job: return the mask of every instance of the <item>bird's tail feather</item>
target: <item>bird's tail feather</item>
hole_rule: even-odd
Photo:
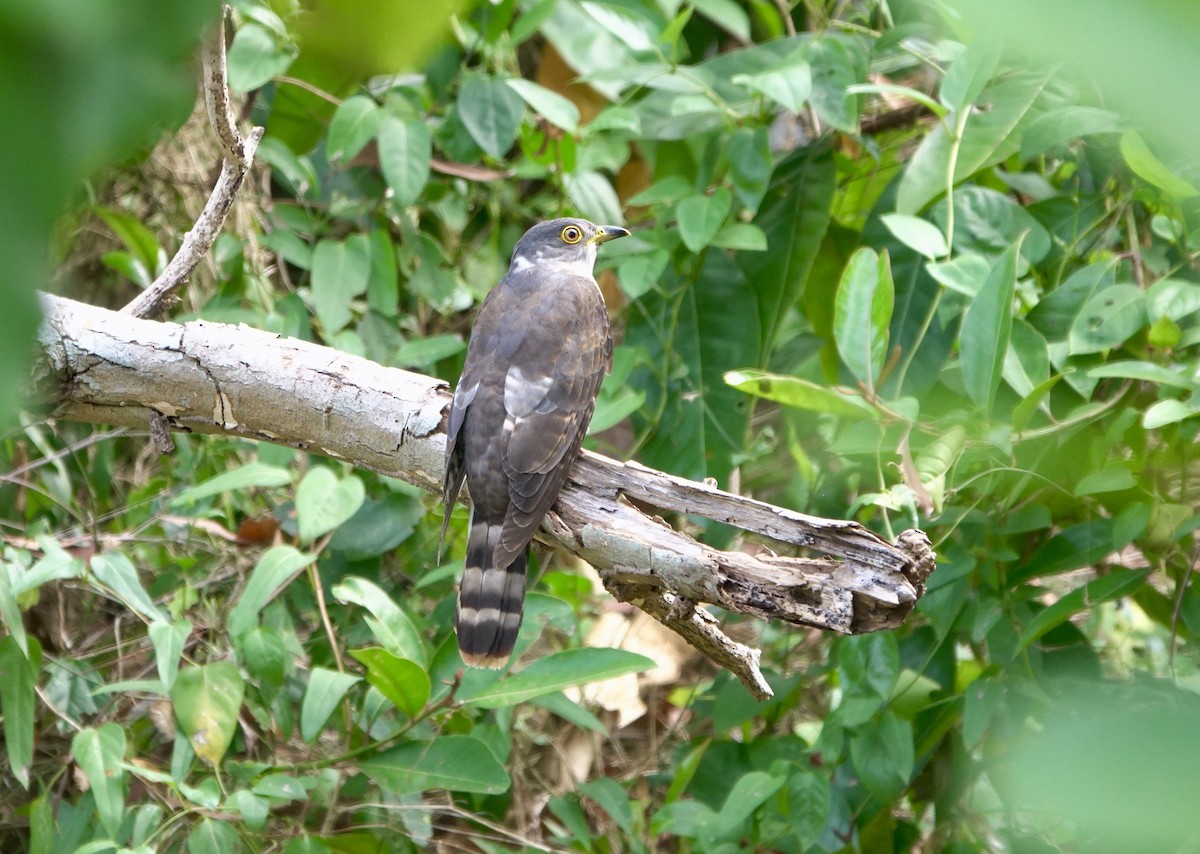
[[[456,630],[460,655],[469,666],[495,669],[503,667],[510,657],[522,622],[528,548],[521,552],[508,567],[495,568],[493,556],[502,531],[502,523],[491,524],[475,516],[473,511],[456,617]]]

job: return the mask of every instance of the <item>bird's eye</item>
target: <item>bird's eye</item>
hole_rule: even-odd
[[[582,232],[577,226],[569,225],[562,230],[561,235],[561,239],[568,244],[577,244],[582,238]]]

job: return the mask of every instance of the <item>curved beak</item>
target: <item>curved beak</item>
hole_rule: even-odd
[[[590,242],[599,244],[630,235],[631,231],[619,226],[605,225],[603,226],[597,226],[595,235],[591,238]]]

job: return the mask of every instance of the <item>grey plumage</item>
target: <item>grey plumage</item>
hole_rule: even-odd
[[[445,514],[443,536],[463,481],[467,482],[473,505],[456,621],[459,648],[464,661],[476,667],[501,667],[510,657],[522,619],[528,546],[543,518],[556,499],[584,438],[603,376],[611,368],[612,344],[607,312],[592,271],[599,243],[629,234],[624,228],[595,225],[583,219],[563,218],[533,226],[516,245],[508,273],[484,300],[476,319],[449,416],[444,487]]]

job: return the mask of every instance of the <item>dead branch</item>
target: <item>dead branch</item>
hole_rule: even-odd
[[[904,532],[892,546],[855,522],[818,519],[639,466],[585,453],[573,470],[571,481],[543,526],[541,538],[570,550],[595,566],[615,598],[636,604],[736,674],[757,697],[771,694],[758,666],[758,652],[731,641],[698,605],[706,602],[739,613],[851,634],[899,626],[922,594],[934,557],[923,532]],[[379,365],[329,348],[246,327],[198,321],[182,325],[145,320],[43,294],[42,356],[34,382],[59,419],[141,428],[151,419],[169,430],[233,435],[278,443],[343,460],[439,492],[443,466],[445,413],[451,397],[443,381]],[[812,558],[756,555],[712,549],[639,510],[625,496],[668,512],[698,515],[834,557]]]
[[[255,126],[244,139],[237,128],[231,109],[227,82],[224,13],[202,54],[203,88],[210,123],[221,145],[223,159],[221,172],[207,203],[190,231],[186,233],[179,249],[158,278],[136,298],[123,308],[121,312],[138,317],[152,317],[158,315],[175,292],[182,287],[201,260],[208,252],[219,234],[236,195],[252,165],[253,158],[265,129]]]

